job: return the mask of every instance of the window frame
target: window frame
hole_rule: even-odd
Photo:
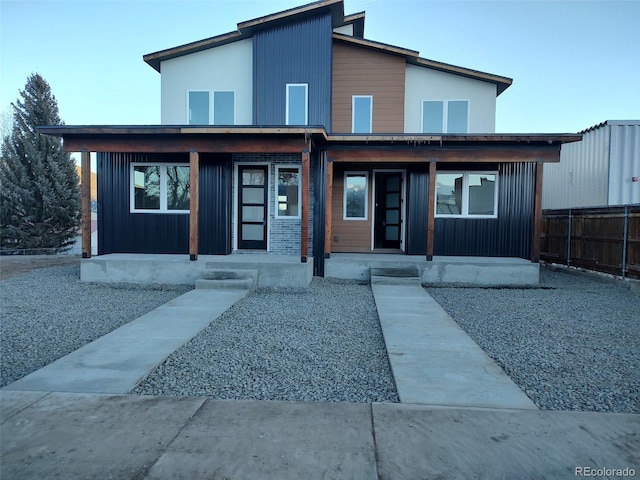
[[[450,102],[466,102],[467,106],[466,132],[457,132],[453,133],[465,134],[469,133],[470,111],[470,107],[471,103],[469,99],[427,99],[421,99],[421,116],[420,120],[421,126],[420,130],[422,134],[437,133],[448,133],[449,105]],[[424,132],[424,108],[426,102],[439,102],[443,104],[442,128],[442,132]]]
[[[369,202],[370,185],[369,180],[369,171],[345,171],[343,179],[343,221],[368,221],[368,216],[369,210],[368,206]],[[347,178],[350,176],[365,176],[365,194],[364,217],[347,217]]]
[[[236,103],[236,90],[212,90],[210,93],[210,104],[211,112],[210,117],[211,121],[211,125],[236,125],[236,110],[237,112]],[[215,114],[215,104],[216,106],[215,97],[216,93],[233,93],[233,124],[221,123],[216,123]]]
[[[467,170],[438,170],[436,173],[436,187],[434,207],[434,213],[435,218],[483,219],[498,219],[499,180],[499,174],[497,170],[485,170],[481,171]],[[495,175],[494,202],[494,214],[490,215],[479,215],[469,214],[469,174],[478,175]],[[447,174],[462,175],[463,180],[462,187],[462,202],[460,214],[447,214],[437,213],[437,174]]]
[[[373,125],[373,95],[352,95],[352,116],[351,129],[352,133],[359,134],[371,134]],[[368,132],[355,132],[355,121],[356,117],[355,112],[356,108],[355,107],[357,98],[365,98],[369,99],[369,127]]]
[[[305,87],[305,115],[304,113],[305,120],[303,125],[308,125],[308,112],[309,108],[308,101],[308,83],[286,83],[286,94],[285,117],[285,122],[287,126],[290,125],[290,118],[290,87]]]
[[[207,114],[208,120],[207,125],[211,125],[212,115],[212,101],[211,94],[210,90],[204,89],[195,89],[191,90],[186,90],[186,125],[202,125],[198,123],[191,123],[190,114],[190,93],[207,93],[208,101],[208,109]]]
[[[302,169],[301,165],[277,164],[279,165],[275,165],[275,171],[274,182],[275,186],[274,190],[275,204],[275,212],[274,217],[278,219],[282,219],[301,220],[302,200]],[[279,184],[279,169],[296,169],[298,173],[298,213],[296,216],[286,215],[280,215],[278,194]]]
[[[132,162],[130,165],[130,213],[144,213],[167,214],[189,214],[191,210],[171,210],[167,208],[167,168],[174,167],[190,167],[190,163],[178,162],[163,163],[155,162]],[[160,205],[158,209],[137,209],[135,206],[135,166],[159,167],[160,187]]]

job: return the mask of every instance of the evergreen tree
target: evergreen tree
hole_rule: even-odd
[[[25,87],[17,101],[12,103],[13,123],[11,133],[3,138],[0,150],[0,246],[4,249],[54,249],[61,251],[70,248],[74,243],[80,221],[80,200],[79,181],[74,162],[68,153],[63,151],[61,138],[39,134],[36,126],[53,125],[62,125],[56,100],[46,80],[38,74],[32,74],[28,79]]]

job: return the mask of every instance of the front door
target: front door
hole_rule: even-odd
[[[267,166],[238,166],[238,249],[252,249],[267,250],[267,216],[268,173]]]
[[[402,229],[402,182],[403,176],[402,172],[375,172],[375,208],[374,231],[374,248],[378,248],[401,249]]]

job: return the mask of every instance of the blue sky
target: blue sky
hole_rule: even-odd
[[[496,132],[506,133],[576,132],[608,119],[640,119],[640,1],[500,1],[345,0],[345,14],[366,10],[365,38],[417,50],[426,58],[513,78],[514,84],[497,98]],[[158,124],[160,120],[160,74],[143,62],[142,55],[235,30],[236,23],[308,3],[304,0],[222,0],[176,1],[162,0],[60,1],[0,0],[0,112],[7,111],[32,71],[46,77],[58,101],[61,117],[68,125]]]

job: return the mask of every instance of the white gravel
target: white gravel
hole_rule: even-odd
[[[572,410],[629,413],[640,413],[640,293],[619,282],[605,281],[594,275],[585,276],[569,272],[541,268],[541,289],[431,288],[425,289],[452,317],[505,371],[542,410]]]
[[[134,392],[141,394],[179,396],[203,396],[219,399],[240,399],[345,402],[398,402],[397,395],[371,289],[368,285],[314,278],[309,288],[296,290],[284,289],[265,289],[254,292],[237,303],[182,348],[173,354],[138,386]]]
[[[7,385],[102,336],[191,289],[186,287],[118,285],[94,284],[80,282],[78,265],[39,269],[0,281],[0,386]]]

